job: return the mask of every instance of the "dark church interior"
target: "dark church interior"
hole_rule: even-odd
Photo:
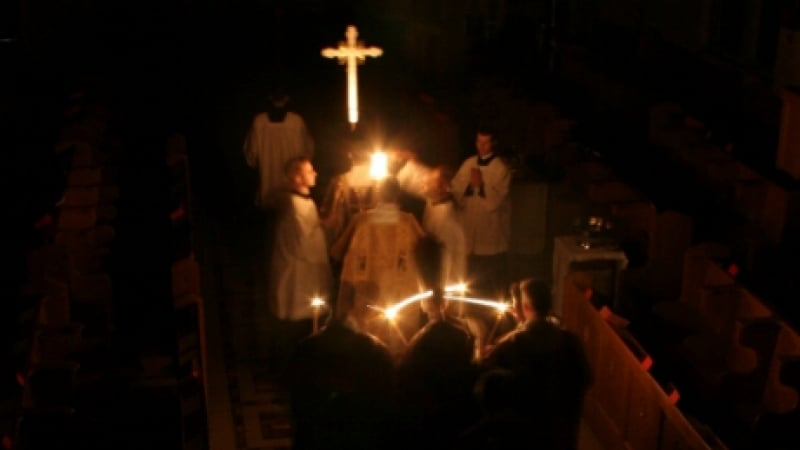
[[[267,351],[258,336],[266,320],[256,294],[264,280],[253,261],[266,257],[252,194],[258,175],[244,163],[241,144],[255,114],[264,109],[270,84],[286,84],[292,109],[305,118],[316,145],[314,164],[320,176],[311,194],[319,201],[330,179],[347,169],[346,145],[354,133],[378,135],[388,144],[410,149],[425,163],[455,165],[474,152],[475,127],[488,120],[497,129],[499,150],[513,168],[511,275],[552,278],[565,306],[562,324],[583,340],[594,378],[584,402],[579,450],[800,449],[800,186],[800,0],[297,0],[9,1],[0,4],[0,146],[3,150],[4,266],[2,285],[3,357],[0,373],[0,435],[3,449],[293,449],[288,394],[264,375],[258,357]],[[384,51],[358,66],[361,119],[355,132],[347,123],[344,67],[319,52],[342,41],[347,25],[358,26],[359,39]],[[624,263],[579,257],[557,274],[558,237],[587,233],[586,218],[604,217]],[[518,448],[539,448],[534,440]]]

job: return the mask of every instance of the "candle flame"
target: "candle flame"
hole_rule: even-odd
[[[388,176],[388,158],[387,154],[381,151],[376,151],[371,158],[371,164],[369,173],[371,178],[378,180],[382,180]]]
[[[311,306],[314,307],[319,308],[325,305],[325,301],[320,297],[313,297],[311,301]]]
[[[505,302],[482,298],[468,297],[461,295],[453,295],[452,292],[462,292],[466,291],[466,285],[461,283],[446,286],[444,298],[448,300],[495,308],[499,314],[505,314],[511,306]],[[370,308],[381,311],[387,319],[392,320],[396,317],[399,311],[411,304],[433,296],[433,290],[427,290],[408,297],[384,309],[369,305]]]

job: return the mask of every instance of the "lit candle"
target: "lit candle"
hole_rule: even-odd
[[[376,180],[382,180],[388,176],[388,159],[387,154],[379,150],[372,154],[371,160],[370,171],[369,170],[370,177]]]
[[[319,317],[321,308],[325,305],[324,300],[320,297],[315,297],[311,299],[311,304],[313,315],[313,333],[316,334],[319,330]]]

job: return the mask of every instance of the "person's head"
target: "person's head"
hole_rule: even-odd
[[[493,152],[496,141],[496,133],[492,127],[485,125],[483,125],[478,128],[476,135],[476,148],[479,156],[487,156]]]
[[[378,187],[378,197],[381,203],[395,203],[399,200],[400,194],[400,188],[399,184],[396,179],[392,177],[388,177],[381,181]]]
[[[303,193],[307,193],[316,183],[317,174],[309,158],[304,156],[300,156],[289,159],[285,166],[284,173],[289,184],[289,187]]]
[[[520,287],[522,303],[522,313],[526,321],[539,320],[544,320],[551,312],[553,304],[550,287],[546,282],[536,279],[531,278],[525,280],[520,283]]]
[[[288,104],[289,98],[288,92],[286,90],[282,85],[275,85],[270,88],[268,96],[269,102],[275,107],[280,108],[284,108]]]
[[[450,190],[450,182],[452,178],[452,172],[447,166],[436,166],[427,177],[425,188],[427,196],[432,199],[442,198],[448,194]]]
[[[289,100],[289,96],[283,88],[278,86],[274,86],[270,90],[268,97],[269,101],[266,106],[266,110],[268,117],[271,122],[283,122],[285,119],[288,111],[287,106]]]

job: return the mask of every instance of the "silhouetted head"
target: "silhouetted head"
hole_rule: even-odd
[[[281,85],[275,85],[270,88],[268,96],[269,102],[267,106],[267,112],[270,122],[283,122],[288,111],[287,107],[289,100],[289,95],[285,88]]]
[[[546,318],[551,312],[553,305],[552,297],[550,287],[547,283],[541,280],[531,278],[522,281],[520,285],[523,313],[527,320],[540,319]]]

